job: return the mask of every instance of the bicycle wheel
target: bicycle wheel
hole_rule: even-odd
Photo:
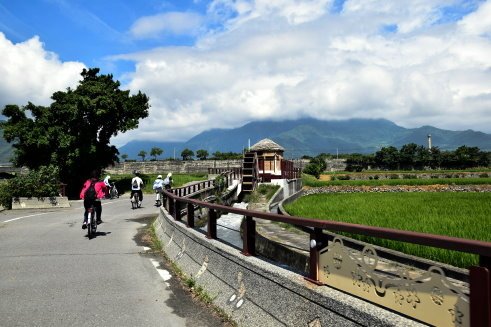
[[[136,209],[137,207],[137,195],[135,192],[131,198],[132,209]]]
[[[92,238],[94,234],[92,221],[93,221],[92,213],[89,209],[87,222],[88,238],[90,239]]]

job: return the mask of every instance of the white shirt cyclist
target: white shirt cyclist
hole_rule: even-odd
[[[141,178],[137,176],[133,178],[131,184],[132,186],[132,190],[141,190],[141,186],[143,185],[143,182]]]

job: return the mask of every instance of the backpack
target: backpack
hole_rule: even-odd
[[[138,182],[136,179],[134,180],[132,185],[133,189],[137,189],[139,185],[138,186]]]
[[[84,198],[88,200],[94,201],[96,198],[95,182],[93,181],[91,181],[91,183],[89,187],[85,192]]]

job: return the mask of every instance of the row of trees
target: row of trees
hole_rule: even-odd
[[[346,171],[360,171],[370,169],[393,170],[412,170],[435,169],[465,169],[479,167],[488,167],[491,162],[491,152],[482,151],[477,147],[462,146],[453,151],[443,151],[436,147],[429,149],[414,143],[404,145],[399,149],[393,146],[383,147],[374,154],[345,154],[340,157],[346,160]],[[302,157],[310,160],[309,164],[305,167],[303,171],[318,178],[322,172],[326,169],[326,160],[339,156],[323,153],[315,157]]]
[[[208,159],[209,155],[208,151],[203,149],[196,150],[196,154],[190,149],[187,148],[182,151],[180,155],[184,161],[188,160],[192,160],[195,155],[198,160],[204,160]],[[242,153],[226,152],[223,153],[219,151],[215,151],[210,159],[221,160],[241,159],[244,155]],[[150,151],[150,156],[154,157],[154,160],[157,160],[157,157],[163,154],[164,152],[161,148],[157,147],[153,147]],[[145,150],[141,150],[138,154],[139,158],[140,156],[143,162],[148,154]],[[127,160],[128,156],[126,153],[120,156],[123,160]]]
[[[428,168],[433,169],[465,169],[477,167],[488,167],[491,159],[491,153],[482,151],[477,147],[462,146],[453,151],[443,151],[436,147],[429,149],[413,143],[402,145],[401,149],[391,146],[382,148],[374,154],[369,155],[355,154],[347,156],[347,170],[352,171],[360,171],[364,169],[373,168],[392,170],[419,170]]]

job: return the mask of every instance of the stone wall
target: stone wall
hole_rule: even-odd
[[[177,173],[207,173],[209,168],[222,168],[226,169],[233,168],[240,168],[242,165],[242,160],[200,160],[192,161],[170,160],[164,161],[155,161],[125,162],[119,163],[112,167],[107,167],[106,172],[110,174],[132,174],[135,169],[145,174],[167,174],[168,172]]]
[[[167,174],[168,172],[177,173],[207,173],[209,168],[220,168],[225,169],[242,167],[242,159],[238,160],[199,160],[187,161],[177,160],[155,161],[122,162],[106,169],[106,172],[110,174],[131,174],[135,169],[145,174]],[[341,171],[345,169],[346,164],[344,159],[334,159],[326,161],[327,165],[327,171]],[[295,168],[303,169],[309,162],[309,160],[301,159],[294,159],[293,162]]]

